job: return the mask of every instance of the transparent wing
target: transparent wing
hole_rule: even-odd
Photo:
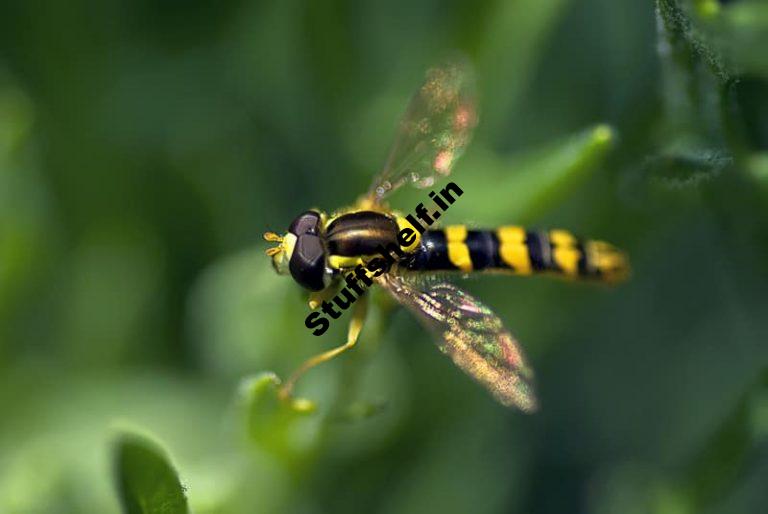
[[[534,411],[537,406],[533,385],[533,375],[516,340],[506,329],[499,318],[490,309],[475,298],[453,285],[446,283],[418,283],[415,278],[388,273],[380,277],[380,284],[398,301],[409,308],[433,334],[441,351],[446,354],[463,370],[492,393],[499,402],[507,406],[515,406],[526,412]]]
[[[375,204],[405,183],[410,183],[420,188],[431,187],[437,177],[449,175],[455,163],[470,140],[472,132],[477,122],[477,114],[474,96],[474,75],[468,63],[457,59],[428,70],[425,81],[413,97],[402,120],[393,146],[383,169],[373,182],[367,196]]]

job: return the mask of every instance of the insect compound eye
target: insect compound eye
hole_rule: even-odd
[[[289,267],[292,277],[301,285],[306,288],[314,291],[318,291],[325,288],[324,276],[325,274],[325,250],[319,236],[309,234],[299,235],[297,240],[290,260]]]
[[[308,289],[318,291],[325,288],[325,275],[326,269],[325,248],[320,236],[321,215],[317,211],[309,210],[296,217],[289,227],[289,234],[296,236],[296,242],[290,256],[289,269],[292,276],[299,284]]]
[[[306,234],[309,234],[317,236],[320,232],[320,216],[318,212],[314,211],[306,211],[293,220],[289,228],[289,232],[294,234],[297,236],[302,236]]]

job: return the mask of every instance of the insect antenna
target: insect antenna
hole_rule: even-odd
[[[278,245],[274,247],[268,248],[265,253],[270,257],[278,254],[283,251],[282,245],[284,238],[281,236],[273,232],[267,232],[262,235],[265,241],[278,243]]]
[[[284,238],[283,237],[273,232],[269,231],[263,234],[263,236],[264,240],[270,242],[277,242],[281,243],[282,242]]]

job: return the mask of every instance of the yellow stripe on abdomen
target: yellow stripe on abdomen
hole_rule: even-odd
[[[450,262],[460,270],[466,272],[472,271],[473,267],[469,249],[466,243],[467,233],[467,228],[463,225],[453,225],[445,228],[444,231],[447,243],[448,255]]]
[[[628,259],[624,253],[612,245],[603,241],[592,240],[584,243],[587,260],[591,267],[597,271],[602,279],[608,282],[618,282],[627,279],[631,271]]]
[[[549,235],[552,251],[552,255],[555,263],[564,274],[570,276],[576,276],[579,272],[579,261],[582,257],[582,253],[578,247],[578,241],[571,233],[564,230],[550,230]]]
[[[498,252],[501,260],[515,272],[521,274],[530,274],[532,271],[531,260],[528,248],[526,244],[526,231],[523,227],[517,226],[505,226],[497,229],[496,234],[499,241],[499,248]]]

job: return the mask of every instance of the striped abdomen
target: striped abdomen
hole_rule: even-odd
[[[462,225],[458,225],[439,230],[430,230],[423,233],[420,246],[403,264],[409,269],[416,271],[459,271],[463,272],[480,271],[508,272],[524,275],[547,272],[569,277],[588,278],[613,282],[625,278],[629,272],[629,265],[625,255],[610,244],[600,241],[581,241],[565,230],[529,231],[517,226],[506,226],[493,230],[471,230]]]

